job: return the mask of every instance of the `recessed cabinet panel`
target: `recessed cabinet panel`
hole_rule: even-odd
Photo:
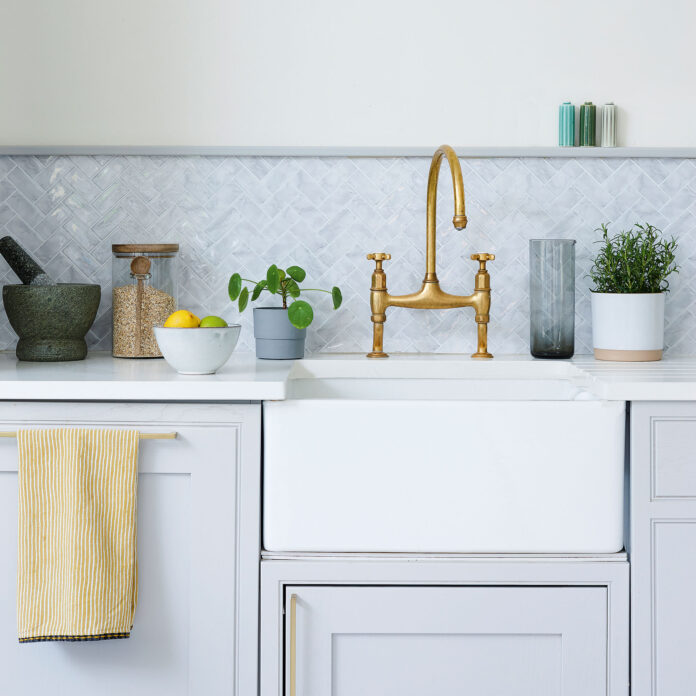
[[[460,693],[480,693],[480,689],[489,694],[534,694],[538,696],[555,696],[561,693],[562,635],[421,634],[336,634],[332,636],[332,675],[339,675],[333,696],[377,696],[409,694],[450,694],[455,686]]]
[[[654,554],[653,559],[654,605],[654,654],[656,694],[667,696],[693,696],[696,688],[696,661],[694,657],[696,649],[696,520],[682,522],[674,521],[654,521],[653,526]]]
[[[191,608],[189,582],[191,552],[190,517],[190,476],[176,474],[140,474],[138,496],[139,605],[136,612],[134,629],[129,640],[102,641],[79,644],[49,643],[18,644],[16,630],[15,589],[16,585],[17,473],[3,472],[0,476],[0,546],[4,557],[0,579],[0,649],[3,655],[3,680],[9,693],[30,695],[54,692],[57,681],[76,694],[99,693],[103,695],[165,693],[169,696],[184,696],[188,695],[188,627]]]
[[[696,498],[696,418],[655,418],[652,422],[652,441],[653,497],[658,498],[672,497],[677,498],[692,497]]]
[[[504,694],[508,696],[604,696],[607,692],[607,591],[605,587],[407,587],[298,586],[286,588],[286,693],[290,693],[290,681],[295,680],[296,693],[308,696],[450,696],[454,694]],[[296,649],[292,651],[293,634],[296,640]]]

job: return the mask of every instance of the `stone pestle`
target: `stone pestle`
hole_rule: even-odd
[[[50,277],[18,243],[10,236],[6,236],[0,239],[0,253],[24,285],[57,285]]]

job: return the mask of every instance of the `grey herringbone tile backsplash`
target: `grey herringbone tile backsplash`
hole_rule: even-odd
[[[228,277],[236,269],[248,277],[262,277],[269,263],[304,265],[312,286],[341,286],[346,301],[338,313],[330,310],[328,297],[316,294],[316,318],[307,344],[311,351],[364,351],[370,347],[369,288],[373,264],[364,258],[367,252],[386,251],[393,255],[386,265],[390,291],[400,294],[418,289],[424,272],[425,192],[429,158],[115,157],[25,157],[0,157],[0,234],[14,235],[59,281],[90,281],[102,284],[103,296],[98,318],[88,338],[92,346],[109,350],[111,329],[111,244],[118,242],[180,242],[180,306],[202,314],[219,314],[234,322],[241,319],[225,295]],[[612,220],[616,229],[646,220],[679,238],[681,270],[668,297],[666,341],[673,354],[696,353],[696,164],[685,159],[554,159],[512,158],[462,160],[469,225],[463,232],[451,228],[451,180],[444,164],[440,183],[438,271],[444,289],[458,294],[472,292],[475,266],[468,255],[479,250],[497,253],[490,266],[493,298],[489,345],[493,353],[523,353],[528,351],[528,239],[535,237],[566,237],[578,239],[576,352],[591,351],[590,315],[587,271],[598,224]],[[471,352],[475,347],[475,328],[472,310],[421,311],[389,309],[384,345],[388,351]],[[0,323],[0,348],[12,348],[16,339],[3,314]],[[252,349],[251,312],[243,315],[242,347]],[[1,282],[17,282],[4,261],[0,260]]]

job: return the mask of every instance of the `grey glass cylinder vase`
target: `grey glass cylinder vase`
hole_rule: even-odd
[[[575,239],[532,239],[529,244],[530,255],[530,350],[532,355],[537,358],[566,359],[574,355],[575,305]]]
[[[301,359],[304,355],[306,329],[298,329],[290,323],[287,310],[279,307],[254,308],[254,332],[256,347],[256,357],[262,359]]]

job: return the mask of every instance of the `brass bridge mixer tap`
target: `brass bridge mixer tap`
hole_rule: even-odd
[[[439,309],[465,307],[474,307],[478,333],[478,347],[472,358],[493,358],[487,349],[487,325],[489,321],[490,297],[490,277],[486,267],[486,262],[494,260],[495,255],[486,253],[472,254],[471,259],[479,262],[479,268],[475,276],[475,291],[469,296],[450,295],[440,288],[436,273],[436,207],[437,187],[440,167],[443,156],[447,158],[451,169],[454,191],[454,207],[453,226],[460,231],[467,223],[463,182],[460,164],[456,154],[450,146],[442,145],[433,155],[429,174],[427,192],[426,272],[421,289],[415,293],[404,295],[390,295],[387,290],[386,275],[381,263],[391,259],[391,255],[384,253],[369,254],[366,259],[375,261],[376,267],[372,275],[371,295],[370,299],[373,327],[373,349],[366,357],[373,358],[385,358],[389,355],[383,351],[383,332],[386,319],[386,309],[391,306],[398,307],[428,309]]]

